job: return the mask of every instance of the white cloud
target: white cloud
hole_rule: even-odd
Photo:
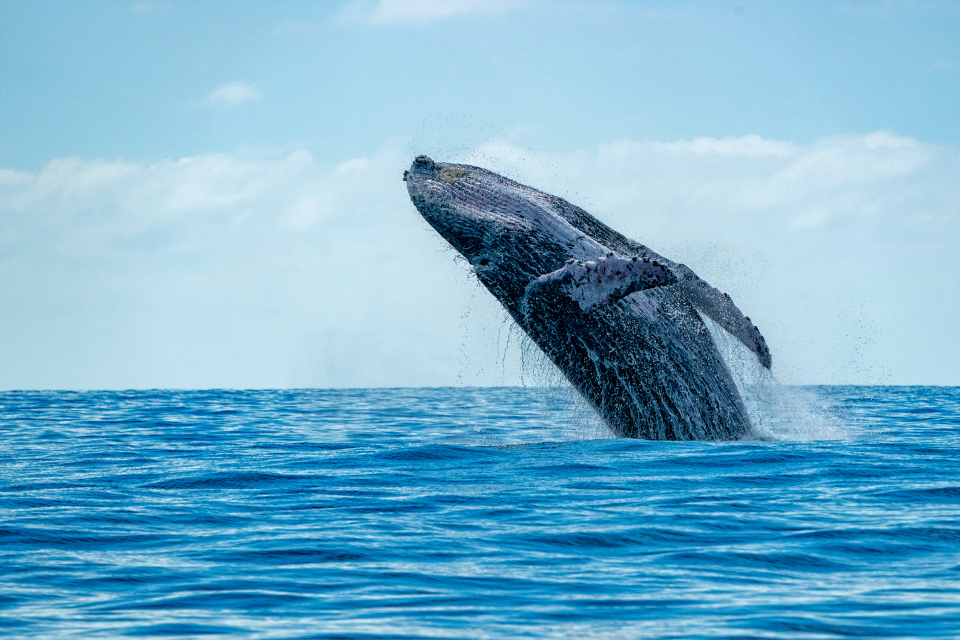
[[[897,179],[909,181],[924,173],[923,169],[937,158],[937,148],[885,132],[877,132],[864,136],[844,136],[825,139],[803,146],[781,141],[765,140],[756,135],[723,139],[702,138],[667,143],[620,140],[600,145],[596,150],[546,156],[494,139],[471,152],[468,159],[481,164],[495,164],[508,173],[528,175],[532,181],[535,167],[555,166],[542,177],[552,183],[561,175],[565,177],[551,188],[561,191],[569,189],[570,177],[575,176],[581,198],[585,192],[595,208],[610,209],[618,207],[641,208],[646,220],[675,218],[676,209],[726,210],[729,216],[745,217],[770,214],[785,222],[810,210],[833,209],[841,217],[859,214],[861,207],[853,202],[869,202],[880,193],[891,199],[898,192]]]
[[[210,92],[204,100],[204,104],[211,107],[234,108],[239,106],[247,102],[257,100],[261,98],[261,92],[253,85],[241,82],[232,82],[218,87]]]
[[[146,1],[144,2],[138,2],[133,4],[130,9],[133,14],[143,17],[153,17],[161,15],[167,12],[170,4],[157,2]]]
[[[960,289],[960,155],[955,149],[936,147],[884,131],[864,136],[837,136],[802,145],[750,137],[661,143],[621,140],[569,154],[541,154],[499,141],[487,142],[465,158],[562,196],[582,206],[618,230],[689,265],[715,285],[729,292],[769,338],[780,373],[790,380],[805,382],[932,382],[955,385],[960,378],[960,367],[942,353],[960,353],[960,340],[949,326],[960,312],[960,302],[943,292]]]
[[[0,317],[0,350],[7,365],[0,370],[0,388],[264,386],[362,386],[441,385],[457,378],[460,321],[471,290],[462,288],[468,276],[451,265],[451,257],[409,204],[401,177],[410,159],[393,144],[378,153],[324,168],[302,149],[274,155],[214,154],[150,163],[56,159],[38,173],[0,170],[0,297],[6,310]],[[486,381],[502,381],[492,371]]]
[[[522,0],[379,0],[375,2],[368,0],[353,0],[342,5],[338,17],[345,21],[382,25],[391,24],[413,24],[463,16],[500,13],[517,9],[526,3]]]
[[[259,386],[351,386],[515,383],[518,379],[517,341],[504,330],[498,304],[473,281],[443,241],[416,215],[400,178],[415,152],[391,143],[375,154],[324,167],[303,149],[274,154],[213,154],[151,163],[58,158],[37,173],[0,169],[0,354],[0,387]],[[570,153],[546,154],[498,140],[489,141],[462,157],[571,200],[626,234],[687,265],[732,296],[768,337],[779,373],[799,382],[960,382],[954,319],[960,311],[954,293],[960,289],[960,153],[880,131],[866,136],[833,137],[802,145],[753,137],[666,142],[620,140]]]
[[[702,137],[689,141],[682,140],[677,142],[656,144],[656,148],[666,152],[688,152],[700,155],[719,155],[757,157],[783,157],[794,155],[797,151],[796,146],[788,142],[766,140],[757,135],[748,135],[738,138],[731,138],[719,139]]]

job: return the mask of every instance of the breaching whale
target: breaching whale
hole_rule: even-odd
[[[662,440],[727,440],[741,438],[751,428],[747,411],[733,379],[700,314],[710,319],[746,346],[762,366],[770,369],[771,355],[760,332],[727,296],[705,282],[685,265],[675,263],[619,233],[567,201],[474,166],[436,162],[420,155],[403,175],[411,200],[426,221],[470,263],[477,277],[618,436]]]

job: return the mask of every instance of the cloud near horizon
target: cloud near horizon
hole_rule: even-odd
[[[9,303],[0,321],[1,388],[379,386],[517,383],[521,375],[515,334],[505,331],[502,311],[412,208],[400,177],[413,155],[400,143],[390,143],[372,155],[324,167],[302,148],[280,153],[223,153],[145,163],[60,158],[35,173],[0,169],[0,297]],[[612,141],[594,148],[558,154],[541,153],[504,140],[490,140],[456,159],[482,165],[571,200],[622,232],[687,265],[733,297],[767,337],[774,354],[775,371],[788,381],[807,383],[960,383],[960,365],[944,357],[960,346],[951,324],[959,309],[952,293],[960,288],[959,152],[882,132],[830,138],[803,145],[752,136],[667,142]]]

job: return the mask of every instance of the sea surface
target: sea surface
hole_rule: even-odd
[[[563,388],[231,391],[0,392],[0,635],[28,638],[600,638],[960,638],[960,387],[819,387],[790,390],[802,397],[806,412],[769,440],[679,443],[610,439],[588,411]]]

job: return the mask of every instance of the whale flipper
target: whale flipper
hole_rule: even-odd
[[[669,270],[657,262],[635,258],[622,258],[609,255],[594,261],[583,261],[571,260],[561,268],[531,281],[527,288],[526,295],[528,302],[534,297],[567,298],[584,312],[623,298],[635,292],[677,283],[677,279]],[[554,300],[555,304],[565,305],[559,300]]]
[[[716,322],[753,352],[764,367],[770,370],[772,361],[770,352],[763,337],[755,325],[736,306],[728,295],[721,292],[704,281],[685,265],[679,264],[675,267],[680,273],[686,297],[696,309]]]

